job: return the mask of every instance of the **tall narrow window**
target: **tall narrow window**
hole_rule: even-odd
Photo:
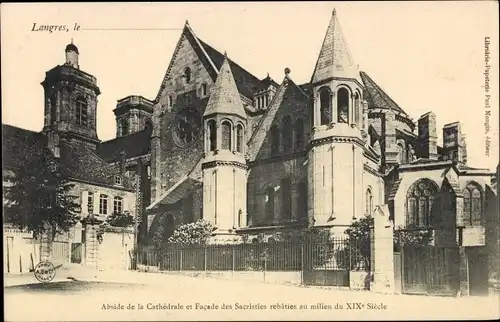
[[[104,194],[102,194],[100,195],[99,204],[99,214],[103,215],[107,215],[108,213],[108,196]]]
[[[282,125],[283,141],[283,151],[285,152],[289,152],[292,148],[293,136],[292,132],[293,130],[291,126],[291,120],[290,116],[287,116],[283,117]]]
[[[236,144],[236,148],[237,152],[242,153],[243,153],[244,149],[243,150],[244,138],[244,130],[242,125],[240,124],[238,124],[237,129]]]
[[[207,95],[207,84],[205,83],[203,83],[201,87],[201,93],[203,97]]]
[[[214,120],[210,120],[208,123],[209,135],[209,149],[210,151],[214,151],[218,148],[216,148],[217,142],[217,134],[216,123]]]
[[[298,119],[295,123],[294,127],[295,145],[295,149],[299,149],[303,148],[304,138],[304,127],[302,119]]]
[[[57,122],[57,93],[53,93],[50,99],[50,120],[51,124],[53,124]]]
[[[92,214],[93,212],[94,207],[93,206],[94,200],[94,196],[93,192],[88,192],[87,201],[87,210],[89,214]]]
[[[340,88],[337,93],[337,112],[338,122],[341,123],[349,123],[349,93],[347,89],[345,88]]]
[[[407,226],[412,227],[419,227],[417,228],[427,227],[431,224],[434,211],[433,207],[434,201],[437,195],[438,191],[437,185],[432,181],[428,179],[420,179],[410,187],[407,194],[406,221]]]
[[[398,143],[397,146],[397,162],[400,164],[405,164],[406,162],[406,152],[404,147],[402,143]]]
[[[284,178],[286,179],[282,179],[281,183],[282,201],[282,218],[287,219],[291,219],[291,209],[292,199],[291,184],[291,180],[288,178]]]
[[[168,96],[168,107],[171,108],[173,107],[173,98],[172,96]]]
[[[113,208],[113,212],[117,214],[121,214],[123,211],[123,200],[121,197],[117,196],[115,196],[114,199]]]
[[[308,190],[306,181],[301,181],[298,185],[298,212],[297,216],[299,220],[303,220],[307,219],[308,215]]]
[[[76,100],[76,122],[78,125],[87,126],[88,117],[87,102],[84,96],[78,96]]]
[[[278,126],[276,125],[272,125],[270,131],[270,143],[271,153],[269,154],[274,155],[279,154],[280,139],[280,135]]]
[[[129,124],[127,119],[123,119],[120,121],[121,125],[121,135],[124,136],[129,134]]]
[[[321,125],[325,125],[330,124],[332,120],[331,105],[330,90],[326,88],[322,88],[320,91],[320,119]]]
[[[269,187],[266,191],[266,197],[265,201],[266,201],[265,207],[266,221],[268,222],[272,222],[274,218],[274,200],[275,196],[274,195],[275,191],[273,187]]]
[[[191,71],[191,70],[188,66],[184,71],[184,77],[187,84],[188,82],[188,85],[191,81],[191,76],[192,78]]]
[[[477,185],[472,183],[467,185],[463,192],[464,198],[464,207],[463,212],[465,225],[472,226],[481,225],[483,220],[483,215],[482,196],[480,191]]]
[[[367,216],[371,215],[373,208],[373,196],[370,188],[369,187],[366,191],[365,196],[365,215]]]
[[[358,128],[361,128],[361,118],[362,112],[360,106],[360,98],[359,93],[356,93],[354,99],[354,109],[355,123]]]
[[[231,135],[232,137],[231,124],[226,121],[222,123],[221,136],[222,141],[221,142],[221,149],[230,150],[232,150],[232,142]]]

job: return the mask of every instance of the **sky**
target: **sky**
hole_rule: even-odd
[[[64,48],[73,39],[80,52],[80,69],[95,76],[102,93],[98,99],[97,133],[101,141],[115,138],[116,129],[113,111],[119,98],[135,94],[155,99],[186,19],[198,37],[222,52],[226,51],[230,58],[259,78],[269,75],[280,84],[283,79],[285,67],[291,68],[290,78],[301,84],[310,80],[332,12],[335,7],[344,34],[355,62],[395,101],[416,120],[430,110],[437,114],[438,143],[442,143],[442,126],[459,120],[467,139],[469,166],[493,168],[498,164],[498,3],[494,1],[464,2],[427,2],[343,2],[201,3],[51,3],[1,4],[2,123],[37,131],[43,128],[43,90],[40,84],[48,70],[65,61]],[[489,37],[489,92],[485,93],[485,37]],[[33,25],[67,25],[69,31],[33,31]],[[488,132],[485,125],[486,98],[488,93],[491,112]],[[486,136],[491,138],[490,154],[486,155]],[[75,22],[81,29],[74,31]]]

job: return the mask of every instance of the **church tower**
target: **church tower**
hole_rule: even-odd
[[[334,9],[318,58],[311,81],[313,89],[313,133],[311,137],[308,157],[309,203],[309,218],[313,218],[314,226],[343,227],[338,230],[345,230],[344,225],[349,225],[353,219],[362,213],[362,194],[363,154],[364,145],[363,136],[364,129],[362,95],[363,91],[358,68],[352,57],[341,29],[335,10]]]
[[[245,225],[244,221],[246,217],[247,167],[245,158],[247,117],[226,55],[218,75],[203,115],[204,133],[204,157],[202,162],[203,180],[203,218],[213,223],[217,228],[213,242],[227,242],[236,238],[235,230]]]
[[[82,143],[94,151],[99,141],[96,130],[96,115],[97,97],[100,93],[95,77],[81,70],[79,64],[79,50],[72,42],[67,45],[65,50],[66,60],[65,64],[57,66],[47,72],[45,79],[41,84],[44,89],[44,97],[45,115],[43,132],[47,134],[49,143],[49,147],[58,157],[59,151],[59,139],[65,139],[73,143]]]

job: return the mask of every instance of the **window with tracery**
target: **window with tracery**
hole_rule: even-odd
[[[406,225],[413,227],[427,227],[431,225],[433,217],[433,206],[438,193],[438,187],[434,182],[428,179],[420,179],[412,185],[408,191],[407,197],[406,218]]]
[[[476,184],[471,183],[466,186],[463,192],[464,198],[464,206],[463,213],[464,223],[466,226],[470,226],[481,225],[483,220],[483,214],[482,195],[480,190]]]

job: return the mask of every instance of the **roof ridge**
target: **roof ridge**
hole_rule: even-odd
[[[10,124],[2,123],[2,127],[8,127],[20,130],[27,132],[28,132],[42,136],[44,135],[43,133],[39,131],[35,131],[19,127],[19,126],[12,125]]]
[[[395,105],[396,108],[399,109],[398,112],[403,112],[406,116],[410,117],[390,96],[364,71],[360,71],[360,73],[362,80],[365,78],[374,86],[376,91],[378,92],[380,96],[387,104],[391,110],[394,110],[393,106],[390,105]]]
[[[109,143],[113,143],[123,139],[124,140],[127,138],[139,135],[140,134],[147,133],[145,132],[150,131],[150,129],[146,128],[145,129],[129,134],[124,136],[116,137],[112,139],[106,141],[102,141],[101,144],[101,145]]]

